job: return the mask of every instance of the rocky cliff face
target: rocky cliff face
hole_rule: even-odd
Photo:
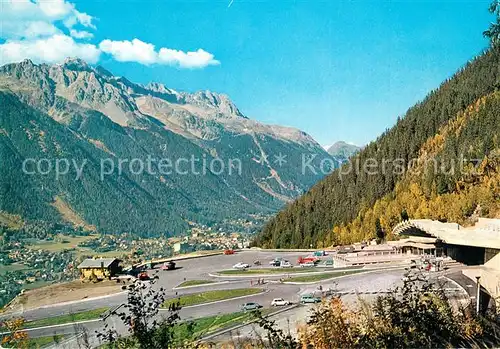
[[[102,67],[93,67],[78,59],[69,59],[60,65],[34,64],[29,60],[0,67],[0,96],[3,100],[0,123],[0,146],[9,166],[3,169],[6,178],[1,184],[0,210],[19,214],[28,219],[72,220],[92,225],[107,232],[130,231],[145,234],[183,231],[189,221],[209,224],[226,219],[244,218],[256,213],[271,213],[306,190],[326,173],[336,163],[308,134],[296,129],[259,123],[246,117],[227,96],[207,91],[193,93],[179,92],[158,83],[151,83],[144,86],[113,75]],[[73,168],[63,177],[54,178],[55,174],[25,173],[21,170],[27,158],[34,166],[42,157],[52,163],[78,160],[87,164],[77,180],[78,171]],[[148,159],[155,159],[152,169],[139,171],[130,166],[131,162],[146,167]],[[161,170],[160,159],[168,160],[172,167],[167,175]],[[113,167],[113,171],[103,177],[103,163]],[[121,160],[123,166],[116,168]]]

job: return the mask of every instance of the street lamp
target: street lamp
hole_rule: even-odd
[[[480,276],[476,276],[477,287],[476,298],[476,313],[479,314],[480,310],[480,287],[481,289],[480,280]]]

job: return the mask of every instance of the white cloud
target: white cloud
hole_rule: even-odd
[[[64,25],[68,28],[72,28],[73,27],[77,24],[79,23],[84,26],[89,28],[96,29],[95,24],[94,26],[92,22],[93,20],[95,18],[85,13],[80,12],[76,10],[74,10],[72,15],[68,17],[63,20]]]
[[[156,63],[158,57],[153,44],[143,42],[137,39],[133,39],[132,41],[125,40],[121,41],[104,40],[99,44],[99,48],[104,52],[112,55],[115,60],[122,62],[137,62],[146,65]]]
[[[201,68],[205,67],[209,65],[218,65],[221,63],[219,61],[214,59],[214,55],[202,49],[198,49],[197,51],[193,52],[187,52],[165,48],[161,48],[158,55],[158,63],[172,65],[176,65],[182,68]]]
[[[68,15],[75,9],[74,5],[70,3],[63,0],[39,0],[34,3],[40,8],[40,9],[44,14],[50,18],[61,19]]]
[[[2,37],[10,39],[18,39],[25,38],[29,39],[46,36],[50,36],[60,32],[60,30],[52,24],[44,21],[29,21],[25,22],[3,21],[2,24]]]
[[[74,13],[79,23],[86,27],[90,27],[91,28],[96,29],[92,22],[93,20],[95,18],[85,13],[80,12],[76,10],[74,10]]]
[[[0,20],[3,28],[0,34],[3,39],[26,39],[50,36],[60,31],[56,26],[57,21],[62,21],[69,30],[77,24],[90,28],[96,28],[92,23],[93,17],[85,13],[80,12],[76,10],[75,5],[64,0],[4,0],[1,5]]]
[[[89,32],[85,31],[80,31],[73,29],[70,30],[70,35],[75,38],[78,39],[89,39],[93,37],[93,34]]]
[[[36,62],[56,63],[61,62],[67,57],[78,57],[90,63],[97,63],[101,52],[95,45],[75,42],[73,38],[62,34],[57,34],[47,38],[31,40],[8,41],[0,45],[0,64],[3,64],[20,61],[26,58],[29,58]]]
[[[75,41],[75,39],[90,39],[94,34],[84,30],[74,30],[73,26],[78,25],[82,27],[95,29],[92,16],[77,10],[74,4],[64,0],[4,0],[1,5],[0,20],[2,27],[0,37],[6,41],[0,45],[0,64],[20,61],[28,57],[37,62],[57,63],[62,61],[69,56],[76,56],[93,63],[97,62],[101,52],[95,45]],[[68,31],[71,36],[64,33]]]
[[[122,41],[105,40],[100,43],[99,47],[102,51],[111,55],[118,61],[125,62],[135,62],[147,65],[154,64],[161,64],[181,67],[182,68],[202,68],[211,65],[217,65],[221,63],[214,59],[214,55],[201,49],[193,52],[187,52],[166,48],[162,48],[156,52],[154,44],[146,43],[138,39],[134,39],[131,41],[126,40]]]
[[[49,23],[41,21],[36,21],[32,22],[28,22],[24,35],[29,38],[32,38],[40,36],[48,36],[53,35],[59,32],[59,29],[58,29],[53,25]]]
[[[96,29],[93,16],[77,10],[74,4],[65,0],[2,0],[0,8],[0,22],[2,26],[0,33],[0,38],[6,41],[0,45],[0,64],[18,61],[29,58],[35,61],[51,63],[63,61],[68,56],[81,58],[92,63],[96,63],[102,52],[109,54],[117,61],[126,62],[135,62],[146,65],[159,64],[192,69],[221,64],[212,54],[202,49],[196,51],[188,52],[163,47],[157,51],[153,44],[144,42],[138,39],[119,41],[108,39],[101,42],[98,46],[84,42],[94,36],[90,29]]]

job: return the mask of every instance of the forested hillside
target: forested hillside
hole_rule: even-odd
[[[500,51],[497,47],[489,50],[469,63],[421,102],[409,109],[405,116],[397,121],[396,125],[370,144],[352,159],[351,163],[336,171],[321,181],[304,195],[289,205],[268,223],[256,239],[255,244],[266,247],[297,247],[324,246],[375,237],[377,225],[387,233],[402,218],[424,217],[465,222],[476,214],[495,215],[498,211],[498,153],[500,132],[498,87],[500,87]],[[439,163],[437,171],[401,171],[401,165],[405,168],[428,168],[421,162],[427,159]],[[451,171],[452,161],[464,164],[463,169]],[[376,162],[378,169],[372,168]]]

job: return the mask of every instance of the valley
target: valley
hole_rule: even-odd
[[[102,2],[61,0],[5,1],[0,9],[0,348],[75,349],[235,349],[500,348],[500,0],[457,2],[247,1],[148,1]]]
[[[308,135],[296,129],[261,124],[245,117],[227,97],[206,91],[193,94],[175,92],[158,83],[144,86],[116,77],[101,67],[92,67],[79,59],[70,59],[59,65],[37,65],[28,60],[0,67],[0,94],[4,116],[0,121],[2,154],[10,169],[3,177],[3,198],[0,210],[21,216],[23,220],[47,220],[94,228],[104,233],[130,232],[144,236],[181,234],[187,230],[190,222],[214,226],[226,220],[251,219],[256,215],[269,215],[305,191],[320,178],[339,164]],[[28,196],[32,199],[25,202],[20,198]],[[119,220],[113,219],[116,215],[123,217]]]

